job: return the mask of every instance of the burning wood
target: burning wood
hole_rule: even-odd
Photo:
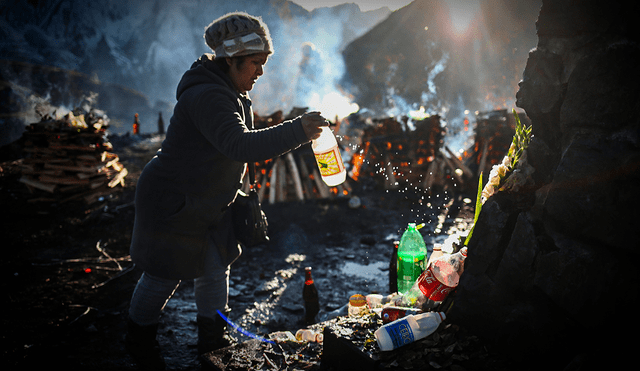
[[[515,131],[516,123],[514,115],[506,110],[495,110],[497,111],[481,112],[476,114],[475,145],[464,153],[464,163],[470,168],[476,170],[476,176],[483,172],[486,179],[492,166],[501,162],[503,158],[508,151]],[[517,113],[525,126],[530,126],[530,121],[525,113]]]
[[[87,204],[91,204],[101,197],[113,193],[113,188],[119,185],[123,186],[128,171],[119,161],[119,157],[111,152],[113,146],[106,140],[105,133],[108,125],[105,120],[92,114],[75,116],[72,112],[61,119],[56,120],[46,115],[40,122],[30,124],[22,137],[23,151],[26,157],[17,161],[21,174],[19,182],[26,186],[31,196],[29,201],[56,201],[60,203],[82,198]],[[49,196],[44,197],[42,192]]]
[[[404,118],[401,123],[393,118],[374,120],[364,129],[361,142],[356,148],[352,157],[352,179],[359,180],[368,178],[373,180],[386,189],[397,189],[400,185],[399,181],[403,180],[412,185],[427,190],[436,185],[444,185],[452,176],[458,168],[456,160],[450,159],[442,150],[445,131],[441,124],[439,116],[435,115],[415,122],[415,130],[408,129],[408,118]],[[462,177],[458,176],[458,182],[462,182]]]

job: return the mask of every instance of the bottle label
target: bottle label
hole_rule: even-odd
[[[326,152],[320,153],[316,153],[315,156],[321,175],[324,177],[338,174],[344,170],[344,166],[342,158],[338,147],[336,146],[330,150]]]
[[[407,320],[405,319],[401,319],[384,326],[392,342],[394,349],[407,344],[412,343],[415,339],[413,332]]]
[[[400,318],[404,317],[408,315],[413,315],[421,313],[422,311],[418,309],[414,308],[409,308],[389,307],[385,307],[382,311],[382,317],[383,323],[389,323],[395,321]]]
[[[418,279],[418,286],[423,295],[427,298],[431,300],[436,302],[444,300],[449,293],[454,287],[447,286],[441,283],[433,274],[432,269],[427,269],[422,273]]]
[[[425,264],[425,255],[420,252],[408,252],[410,253],[399,252],[397,260],[397,276],[399,280],[398,287],[398,291],[405,292],[410,289],[413,284],[424,270]]]

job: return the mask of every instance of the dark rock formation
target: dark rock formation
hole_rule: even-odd
[[[626,2],[544,0],[537,23],[538,45],[530,54],[517,97],[517,105],[525,110],[532,123],[534,136],[528,150],[528,163],[535,168],[534,186],[513,193],[499,192],[485,202],[470,243],[466,268],[449,318],[488,339],[523,365],[553,369],[590,369],[597,366],[623,365],[631,359],[633,346],[628,340],[640,327],[635,311],[638,300],[637,244],[635,232],[639,231],[640,187],[640,120],[637,114],[640,104],[639,34],[632,28],[637,5]]]

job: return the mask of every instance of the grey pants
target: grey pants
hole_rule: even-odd
[[[220,258],[216,248],[210,248],[205,258],[205,275],[194,280],[195,299],[199,317],[215,318],[217,309],[224,313],[228,308],[229,277],[230,267],[220,265]],[[175,292],[181,281],[166,279],[150,275],[144,272],[136,285],[131,301],[129,311],[129,316],[132,321],[141,326],[155,324],[159,322],[160,315],[166,304]]]

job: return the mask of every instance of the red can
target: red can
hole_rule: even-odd
[[[404,317],[408,315],[413,315],[418,314],[423,312],[418,309],[414,308],[398,307],[392,306],[382,308],[381,316],[384,323],[392,322],[400,318]]]

